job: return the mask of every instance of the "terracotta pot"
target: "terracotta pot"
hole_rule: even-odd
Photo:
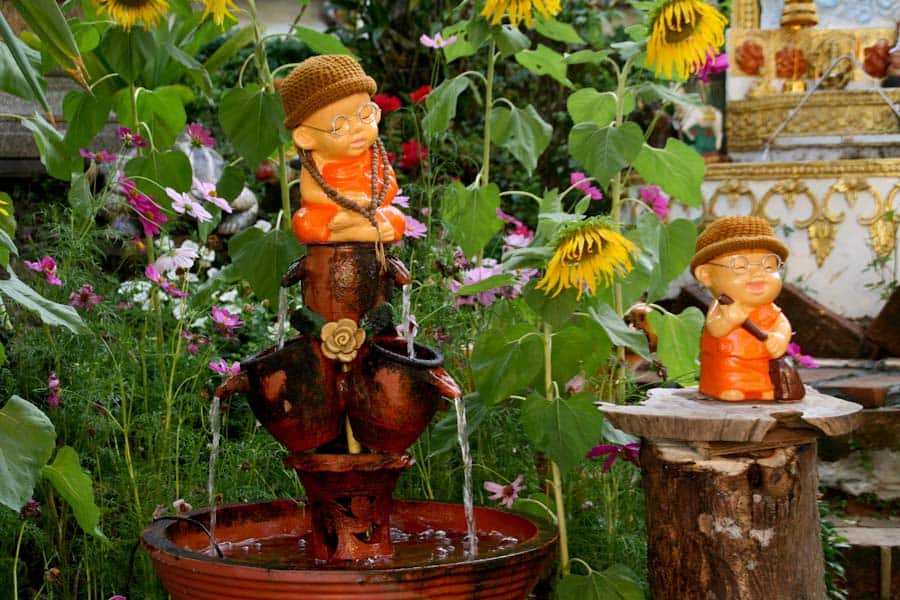
[[[372,341],[369,352],[360,366],[351,373],[353,389],[348,405],[348,414],[354,434],[363,445],[380,452],[402,453],[421,435],[440,406],[443,397],[454,398],[461,394],[456,383],[442,367],[443,359],[440,353],[424,345],[414,344],[414,357],[407,356],[407,339],[398,338],[377,338]]]
[[[336,371],[334,362],[326,358],[322,353],[319,340],[299,336],[285,343],[282,349],[269,348],[241,363],[241,370],[246,373],[249,386],[247,392],[250,405],[257,419],[276,439],[293,452],[301,452],[326,444],[343,432],[346,395],[336,393]]]
[[[357,569],[326,569],[293,565],[275,556],[269,562],[253,559],[253,555],[266,555],[266,545],[281,545],[297,553],[298,539],[309,531],[309,513],[291,500],[237,505],[218,508],[216,538],[230,556],[220,559],[204,552],[210,543],[203,531],[187,522],[156,521],[143,532],[143,541],[166,588],[175,600],[317,600],[389,598],[393,600],[439,599],[444,600],[523,600],[551,563],[557,535],[554,528],[511,513],[476,506],[475,513],[478,531],[483,543],[490,533],[516,538],[519,543],[473,559],[402,562],[395,557],[394,563],[369,564]],[[429,502],[398,502],[394,504],[391,525],[416,538],[430,530],[465,531],[463,506]],[[210,521],[208,511],[190,515],[205,525]]]

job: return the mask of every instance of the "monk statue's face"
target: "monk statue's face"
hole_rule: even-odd
[[[767,249],[738,251],[724,254],[696,267],[694,276],[717,298],[724,293],[735,301],[746,306],[757,306],[771,302],[779,295],[782,285],[782,263],[780,258]]]
[[[368,94],[361,92],[346,97],[332,103],[314,112],[293,131],[293,139],[299,148],[312,151],[318,158],[328,161],[352,158],[363,155],[375,141],[378,135],[378,125],[381,115],[380,110],[371,100]]]

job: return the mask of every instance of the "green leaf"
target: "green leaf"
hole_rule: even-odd
[[[567,100],[567,109],[575,124],[590,122],[602,127],[612,124],[616,117],[617,95],[612,92],[599,92],[592,88],[583,88],[570,95]],[[623,101],[623,110],[625,115],[629,114],[634,110],[635,102],[633,94],[626,92]]]
[[[118,27],[108,29],[100,42],[99,52],[109,64],[112,69],[125,81],[130,84],[135,83],[139,78],[146,65],[152,61],[156,50],[156,44],[151,33],[138,26],[128,31]]]
[[[558,600],[644,600],[644,593],[639,579],[635,573],[623,565],[616,564],[603,571],[592,571],[590,575],[585,576],[572,574],[565,576],[560,582],[557,588]]]
[[[442,213],[445,226],[450,239],[461,247],[467,257],[476,256],[502,227],[502,223],[495,213],[500,204],[499,187],[492,183],[487,186],[470,189],[455,180],[447,190],[442,202]]]
[[[443,39],[448,39],[453,35],[457,36],[457,40],[452,44],[443,48],[444,56],[448,63],[460,58],[475,54],[491,33],[491,27],[484,19],[476,18],[469,21],[464,21],[444,28],[441,32]]]
[[[52,456],[56,435],[54,427],[48,416],[34,405],[14,394],[0,410],[0,503],[18,512],[32,497],[35,484],[42,468]]]
[[[19,279],[11,269],[8,279],[0,279],[0,292],[28,309],[36,312],[43,322],[49,325],[62,325],[74,333],[80,333],[88,331],[74,307],[56,303],[42,296]]]
[[[586,454],[600,439],[603,420],[602,414],[594,404],[594,397],[589,393],[583,393],[564,398],[559,398],[549,401],[537,392],[532,392],[522,404],[521,421],[525,434],[538,450],[548,455],[559,466],[561,473],[566,473],[583,460]]]
[[[663,149],[654,148],[646,144],[634,160],[633,166],[647,183],[656,184],[669,195],[692,207],[699,207],[702,203],[701,186],[705,173],[705,161],[694,149],[682,142],[670,137]]]
[[[493,142],[499,146],[508,150],[525,168],[529,176],[535,170],[539,157],[549,145],[552,134],[552,126],[545,121],[530,103],[524,110],[514,107],[510,109],[504,106],[495,107],[492,112],[492,120],[491,137]]]
[[[39,72],[41,60],[40,53],[28,47],[13,33],[6,20],[4,15],[0,12],[0,35],[6,44],[0,45],[0,90],[28,100],[37,100],[47,115],[52,112],[45,94],[46,82]]]
[[[604,330],[614,345],[627,347],[643,357],[649,359],[650,355],[648,342],[643,332],[632,330],[618,314],[608,305],[599,303],[588,309],[590,315]]]
[[[258,84],[252,84],[242,88],[234,88],[225,92],[220,105],[219,116],[221,126],[236,150],[250,165],[256,165],[273,153],[283,141],[290,139],[290,135],[284,127],[283,122],[285,117],[282,104],[277,94],[266,93]]]
[[[93,198],[91,192],[87,174],[83,173],[77,173],[73,175],[67,198],[70,206],[72,217],[74,222],[75,230],[81,232],[86,231],[94,224],[93,205]]]
[[[207,95],[213,95],[212,82],[209,73],[202,64],[189,54],[177,46],[173,41],[165,46],[164,54],[174,61],[187,69],[193,80]]]
[[[655,83],[645,83],[640,86],[638,92],[642,96],[646,95],[653,99],[658,99],[673,104],[687,106],[703,106],[703,101],[699,94],[693,93],[678,93],[665,86]]]
[[[548,18],[538,12],[536,19],[535,31],[544,37],[557,41],[572,44],[584,44],[585,42],[578,34],[572,25],[558,21],[552,17]]]
[[[20,16],[25,20],[29,27],[40,40],[42,45],[59,65],[83,85],[84,71],[80,52],[66,20],[56,0],[12,0]]]
[[[585,122],[574,125],[568,137],[571,155],[584,165],[588,174],[595,178],[598,184],[605,188],[616,173],[627,166],[640,154],[643,143],[643,135],[639,126],[632,122],[626,122],[618,127],[611,125],[603,127],[591,122]]]
[[[446,131],[456,112],[458,97],[471,84],[469,79],[465,74],[443,82],[429,93],[426,99],[427,113],[422,121],[423,129],[427,135],[432,137]]]
[[[552,345],[552,377],[562,391],[567,382],[579,373],[594,374],[599,367],[600,363],[608,358],[612,348],[612,344],[601,328],[590,320],[582,318],[578,320],[578,324],[569,325],[553,332]]]
[[[525,50],[520,52],[515,55],[516,60],[523,66],[530,71],[538,75],[548,75],[566,87],[573,88],[574,86],[571,81],[566,77],[567,65],[563,56],[545,45],[539,44],[537,50]]]
[[[228,245],[230,254],[234,265],[242,277],[247,280],[258,297],[268,299],[271,307],[277,307],[282,275],[286,272],[291,263],[302,254],[302,246],[297,242],[292,234],[279,229],[274,229],[266,233],[255,227],[251,227],[231,238]]]
[[[504,273],[491,276],[479,282],[463,286],[455,292],[455,296],[466,296],[501,287],[513,285],[517,282],[516,277],[508,273]]]
[[[696,383],[699,365],[700,337],[705,321],[703,313],[697,307],[689,307],[678,315],[653,311],[648,316],[650,326],[658,337],[657,358],[666,368],[667,380],[688,386]]]
[[[72,153],[64,142],[63,135],[50,124],[40,115],[36,114],[22,121],[22,125],[31,131],[40,154],[40,160],[50,176],[65,181],[69,181],[73,172],[83,172],[83,160],[77,153]]]
[[[253,26],[248,26],[230,33],[228,39],[205,61],[204,66],[209,73],[212,73],[223,67],[237,52],[254,41],[255,37]]]
[[[151,152],[146,156],[133,158],[125,165],[125,173],[128,177],[133,178],[138,188],[146,194],[152,196],[157,203],[167,208],[171,206],[171,201],[165,193],[164,188],[170,187],[179,192],[186,192],[190,190],[192,182],[192,171],[189,159],[182,151],[170,150],[165,152]]]
[[[610,53],[609,51],[581,50],[570,54],[565,54],[564,62],[568,65],[577,64],[599,64],[603,62],[609,57]]]
[[[530,492],[527,498],[520,497],[515,500],[512,509],[514,512],[538,519],[543,521],[547,521],[555,525],[558,521],[555,513],[550,507],[554,505],[553,499],[541,492]]]
[[[649,302],[653,302],[662,297],[668,292],[669,284],[683,273],[692,258],[697,226],[686,219],[677,219],[668,224],[662,222],[654,214],[644,213],[639,219],[633,235],[629,234],[641,249],[643,253],[651,258],[653,263],[649,270],[650,279],[646,289]]]
[[[553,297],[536,288],[538,279],[531,279],[523,291],[523,299],[531,310],[544,321],[555,327],[560,327],[567,322],[578,305],[577,298],[577,290],[571,288],[564,290],[557,296]]]
[[[139,119],[149,127],[156,148],[169,148],[186,125],[186,115],[182,98],[179,88],[175,86],[164,86],[151,91],[147,90],[138,91],[137,106]],[[142,129],[135,129],[135,131],[142,131]]]
[[[236,198],[241,192],[245,185],[245,179],[244,172],[237,167],[230,165],[226,165],[218,182],[217,183],[216,192],[218,196],[225,199],[230,202]]]
[[[304,42],[311,50],[317,54],[333,54],[352,55],[351,51],[335,36],[302,26],[295,25],[293,31],[297,38]]]
[[[527,324],[503,325],[484,332],[476,338],[471,363],[476,388],[482,399],[488,403],[496,403],[531,384],[537,375],[538,367],[543,361],[543,348],[541,339],[533,327]]]
[[[42,470],[43,474],[71,507],[78,523],[84,532],[106,540],[106,537],[99,528],[100,510],[95,503],[93,485],[91,479],[82,469],[79,462],[79,458],[75,450],[69,446],[63,446],[58,451],[52,464],[45,465]]]
[[[507,25],[503,25],[498,27],[492,27],[491,30],[492,37],[495,41],[502,57],[507,57],[515,54],[520,51],[530,48],[531,42],[528,37],[517,28]]]
[[[79,148],[87,146],[93,139],[97,133],[101,131],[108,121],[112,103],[111,98],[104,95],[92,95],[86,92],[71,91],[63,99],[63,113],[68,126],[64,138],[68,148],[76,152]]]
[[[450,410],[430,429],[430,449],[429,458],[459,448],[459,443],[457,424],[457,414],[455,410]],[[477,392],[464,396],[463,400],[466,416],[466,433],[470,438],[488,417],[490,413],[488,404],[481,399]]]
[[[74,22],[70,23],[73,36],[76,42],[78,48],[81,53],[88,53],[97,48],[101,39],[101,25],[96,23]]]

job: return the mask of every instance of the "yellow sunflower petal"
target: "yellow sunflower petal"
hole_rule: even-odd
[[[122,26],[127,32],[134,24],[139,21],[149,28],[154,26],[159,20],[165,16],[169,8],[168,0],[94,0],[95,4],[104,8],[111,18]]]
[[[512,25],[518,26],[520,22],[524,21],[527,27],[532,27],[534,22],[533,17],[535,9],[545,17],[549,18],[559,13],[561,9],[560,0],[488,0],[480,14],[491,20],[492,25],[501,24],[504,14]]]
[[[695,72],[705,61],[707,55],[715,55],[724,42],[724,30],[727,20],[719,11],[701,0],[671,0],[663,5],[657,12],[651,23],[651,32],[647,48],[647,62],[654,67],[657,75],[672,76],[682,79]]]
[[[238,9],[232,0],[202,0],[206,8],[202,17],[203,21],[211,14],[216,25],[223,26],[226,15],[232,19],[237,19],[228,9]]]

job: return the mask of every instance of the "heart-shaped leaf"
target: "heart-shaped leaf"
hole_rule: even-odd
[[[269,299],[271,306],[278,306],[278,298],[282,276],[294,260],[302,254],[303,247],[295,240],[294,235],[279,229],[273,229],[265,234],[258,228],[251,227],[231,238],[228,245],[233,264],[244,279],[248,281],[257,297]]]
[[[603,187],[607,187],[613,176],[632,162],[641,152],[643,145],[643,135],[639,126],[632,122],[626,122],[618,127],[611,125],[603,127],[591,122],[583,122],[574,126],[569,135],[569,145],[572,156],[583,164],[588,173]]]
[[[532,326],[525,324],[505,325],[486,331],[476,338],[471,364],[476,387],[481,398],[489,404],[501,401],[531,384],[537,375],[536,365],[540,365],[543,358],[543,348],[541,340]]]
[[[446,80],[428,94],[426,101],[427,112],[422,122],[423,129],[428,136],[433,136],[445,132],[456,113],[458,97],[468,86],[470,82],[467,76],[458,76],[452,79]]]
[[[56,435],[53,424],[44,412],[26,400],[14,395],[0,410],[0,503],[18,512],[32,496],[35,484],[42,468],[52,456]]]
[[[566,473],[583,460],[586,454],[600,439],[603,420],[602,414],[594,404],[595,399],[592,394],[583,393],[568,397],[548,400],[537,392],[532,392],[522,404],[521,421],[525,434],[538,450],[548,455],[559,467],[562,473]]]
[[[220,124],[236,150],[250,165],[256,165],[272,154],[281,143],[290,139],[290,133],[285,129],[283,122],[285,117],[282,104],[277,94],[266,93],[258,84],[252,84],[242,88],[234,88],[225,92],[221,101],[219,113]]]
[[[442,217],[450,239],[460,246],[467,257],[476,256],[502,227],[502,223],[497,216],[496,211],[500,204],[499,187],[493,183],[483,187],[467,188],[458,182],[453,182],[442,199]]]
[[[508,150],[525,168],[530,175],[536,167],[539,157],[549,145],[552,133],[552,127],[542,119],[533,106],[529,104],[524,110],[515,107],[511,109],[503,106],[495,107],[492,112],[492,121],[491,136],[494,143]]]
[[[523,50],[515,55],[517,62],[530,71],[538,75],[548,75],[566,87],[573,88],[574,86],[567,76],[567,64],[564,59],[563,55],[540,43],[536,50]]]
[[[63,446],[58,450],[53,462],[43,467],[42,472],[73,510],[76,520],[84,532],[106,540],[106,537],[99,528],[100,510],[95,503],[93,485],[91,479],[81,468],[78,456],[75,450],[68,446]]]
[[[700,337],[705,321],[703,313],[695,307],[689,307],[678,315],[653,311],[648,316],[650,326],[658,337],[657,358],[666,367],[667,380],[687,386],[695,384],[699,366],[698,361],[700,346]]]
[[[705,173],[705,161],[694,149],[677,139],[669,138],[663,149],[654,148],[646,144],[634,160],[633,166],[648,183],[656,184],[666,193],[692,207],[696,207],[702,204],[701,186]]]

